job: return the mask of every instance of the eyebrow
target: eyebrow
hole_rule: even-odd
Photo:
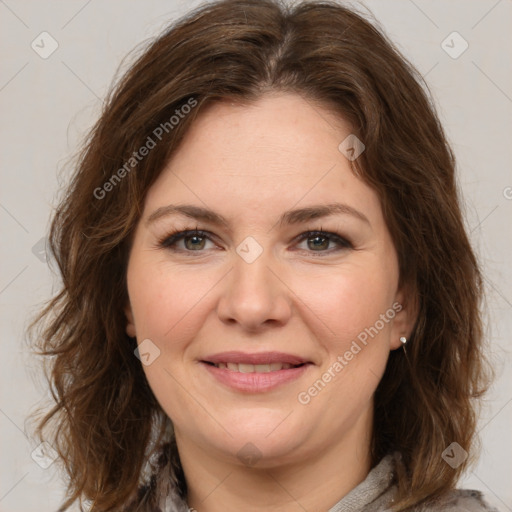
[[[370,225],[368,218],[361,212],[351,206],[340,203],[332,203],[324,205],[315,205],[303,208],[285,211],[280,217],[277,224],[281,225],[285,224],[289,225],[298,224],[325,217],[338,214],[350,215]],[[229,225],[227,219],[218,213],[207,208],[193,205],[174,205],[170,204],[159,208],[152,213],[147,219],[146,224],[147,225],[163,217],[175,214],[185,216],[197,220],[210,223],[216,225]]]

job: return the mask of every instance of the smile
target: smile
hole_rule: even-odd
[[[273,372],[281,370],[287,370],[301,365],[294,366],[289,363],[254,364],[240,363],[218,363],[213,365],[220,369],[227,369],[231,371],[243,373],[266,373]]]
[[[313,363],[299,356],[276,352],[255,353],[251,354],[238,352],[225,352],[209,356],[199,362],[218,383],[232,390],[248,393],[258,393],[270,391],[293,381],[302,376]]]

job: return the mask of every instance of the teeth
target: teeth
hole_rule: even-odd
[[[258,365],[239,363],[241,364],[233,363],[219,363],[214,365],[220,369],[226,369],[237,372],[244,373],[265,373],[282,370],[283,369],[289,369],[293,367],[293,365],[286,363],[256,364]]]
[[[267,364],[260,364],[258,365],[254,365],[255,371],[255,372],[260,373],[267,373],[271,371],[271,365]]]
[[[288,369],[292,367],[292,365],[287,363],[272,363],[270,366],[271,371],[276,371],[282,369]]]

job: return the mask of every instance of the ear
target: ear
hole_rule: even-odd
[[[400,341],[400,337],[410,338],[417,320],[419,309],[419,301],[417,292],[412,290],[411,286],[403,286],[396,294],[392,309],[396,312],[391,330],[390,349],[395,350],[402,346],[402,342]]]
[[[127,322],[126,325],[126,334],[130,337],[136,337],[136,333],[134,319],[132,309],[130,304],[129,303],[125,306],[124,310]]]

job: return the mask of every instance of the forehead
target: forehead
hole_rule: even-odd
[[[264,96],[257,101],[248,105],[224,101],[213,104],[197,119],[186,136],[180,149],[178,159],[190,148],[203,150],[186,156],[188,160],[209,158],[223,164],[224,168],[243,160],[245,167],[251,169],[251,175],[266,176],[274,176],[276,170],[285,170],[306,162],[329,163],[338,158],[340,138],[350,134],[350,126],[342,119],[325,108],[294,94],[284,93],[276,93]]]
[[[209,106],[193,123],[178,149],[148,193],[147,202],[151,207],[162,207],[167,202],[183,201],[226,211],[230,209],[239,212],[243,210],[276,212],[300,202],[302,207],[314,203],[350,202],[359,209],[371,210],[380,209],[376,194],[353,173],[350,160],[337,148],[351,133],[350,125],[331,111],[297,95],[283,93],[268,95],[249,105],[223,101]]]

